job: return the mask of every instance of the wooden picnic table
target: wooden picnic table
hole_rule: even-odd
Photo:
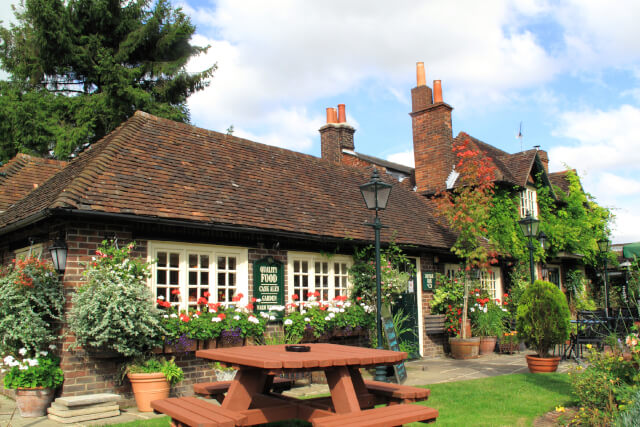
[[[237,372],[220,407],[210,407],[209,412],[216,413],[209,417],[202,412],[202,404],[213,405],[195,398],[177,398],[153,402],[154,409],[169,415],[176,421],[181,421],[175,405],[185,405],[185,411],[197,412],[203,416],[203,420],[190,417],[184,425],[212,426],[223,425],[251,425],[291,419],[300,419],[313,422],[314,426],[346,425],[371,425],[388,426],[429,419],[434,420],[438,412],[434,409],[401,402],[394,406],[372,409],[380,400],[380,395],[376,396],[367,387],[360,373],[360,368],[395,364],[407,358],[408,353],[331,344],[308,344],[310,352],[286,352],[285,345],[251,346],[201,350],[196,352],[197,357],[213,360],[238,368]],[[274,377],[289,373],[314,371],[321,370],[325,373],[331,396],[312,399],[298,399],[270,393]],[[422,399],[415,400],[424,400],[429,395],[427,390]],[[220,422],[223,417],[228,424]]]

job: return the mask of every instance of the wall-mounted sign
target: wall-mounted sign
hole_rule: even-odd
[[[433,292],[435,289],[435,272],[424,272],[423,275],[422,279],[423,291],[429,291]]]
[[[253,263],[253,290],[254,296],[257,300],[255,303],[255,311],[259,313],[271,311],[273,306],[284,306],[284,267],[282,263],[274,260],[270,257],[267,257]],[[280,317],[285,313],[282,311],[273,311],[273,315]]]

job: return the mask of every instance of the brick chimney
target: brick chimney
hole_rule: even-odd
[[[432,99],[432,90],[426,84],[424,66],[423,62],[417,62],[417,86],[411,90],[412,98],[412,121],[415,167],[415,180],[418,192],[432,194],[446,187],[446,181],[454,165],[454,156],[452,152],[452,144],[453,140],[451,112],[453,108],[443,101],[441,84],[440,80],[434,80],[434,90]]]
[[[546,173],[548,174],[549,172],[548,168],[549,160],[547,152],[545,150],[541,150],[539,149],[537,153],[540,159]]]
[[[342,149],[354,150],[354,137],[355,129],[347,123],[346,118],[345,104],[339,104],[337,113],[335,108],[326,108],[327,119],[327,123],[319,129],[321,136],[321,158],[336,163],[340,163],[342,158]]]

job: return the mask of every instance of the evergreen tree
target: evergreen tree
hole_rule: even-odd
[[[0,60],[2,68],[11,75],[9,81],[0,82],[0,161],[10,158],[17,152],[28,152],[45,155],[52,150],[56,158],[65,158],[83,144],[94,142],[114,129],[138,109],[173,120],[189,122],[189,113],[186,103],[188,96],[206,86],[216,66],[194,74],[186,73],[185,66],[189,59],[208,50],[189,44],[195,28],[181,9],[173,9],[167,0],[82,0],[24,0],[14,12],[18,23],[7,28],[0,27]]]

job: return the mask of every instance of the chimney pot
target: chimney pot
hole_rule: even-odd
[[[338,123],[346,123],[346,117],[345,104],[338,104]]]
[[[336,109],[334,108],[328,107],[330,108],[326,108],[327,122],[327,124],[336,123],[337,123],[337,116]]]
[[[434,80],[433,84],[434,94],[434,103],[439,103],[443,102],[441,80]]]
[[[423,62],[417,62],[416,65],[417,86],[418,87],[422,86],[426,86],[426,82],[424,64]]]

